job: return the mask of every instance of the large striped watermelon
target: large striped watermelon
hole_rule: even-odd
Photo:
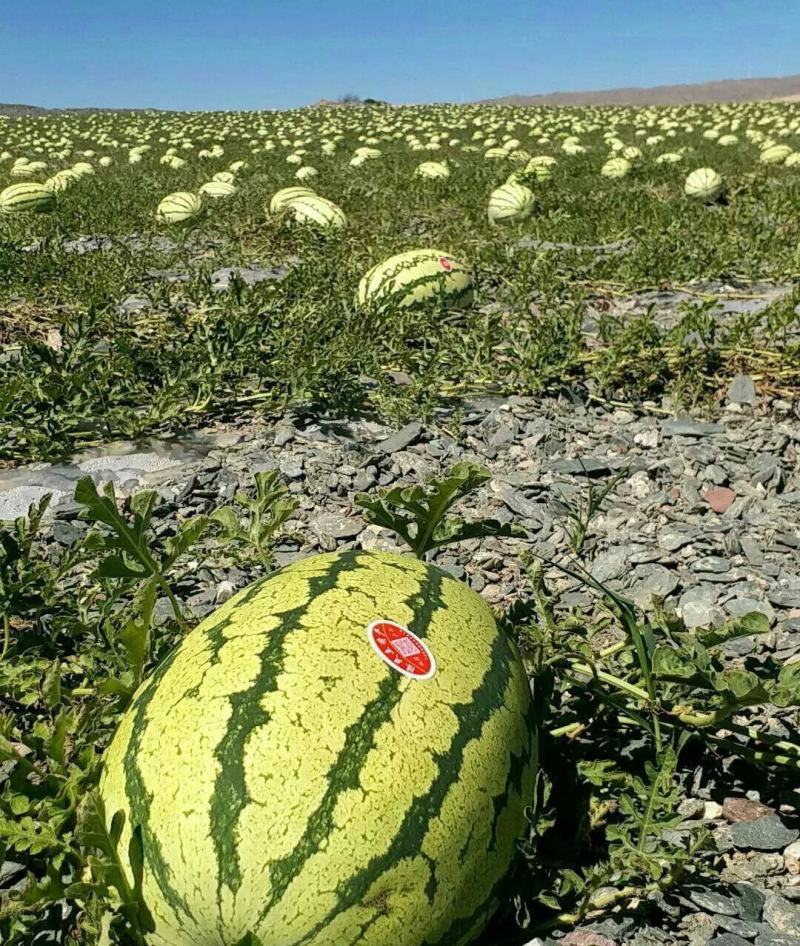
[[[472,298],[472,279],[465,266],[449,254],[436,249],[416,249],[393,256],[371,268],[362,278],[359,284],[356,301],[360,307],[380,310],[391,307],[408,308],[436,299],[447,306],[468,305]]]
[[[45,184],[31,182],[10,185],[0,192],[0,213],[5,214],[28,213],[28,212],[43,213],[54,210],[56,204],[54,194]]]
[[[134,826],[141,827],[144,852],[144,896],[157,926],[150,940],[158,946],[230,946],[251,931],[267,946],[457,946],[473,939],[495,911],[502,883],[526,824],[524,808],[531,798],[536,754],[531,698],[524,668],[513,643],[498,628],[485,602],[465,585],[430,564],[394,554],[350,551],[311,557],[280,570],[238,594],[191,632],[137,693],[108,750],[101,787],[109,819],[118,809],[126,813],[123,851]]]

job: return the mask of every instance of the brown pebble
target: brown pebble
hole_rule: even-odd
[[[723,817],[730,822],[751,822],[774,813],[772,809],[760,802],[741,797],[729,797],[724,800],[722,811]]]

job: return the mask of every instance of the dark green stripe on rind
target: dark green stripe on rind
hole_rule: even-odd
[[[172,886],[171,881],[172,871],[165,859],[158,839],[150,829],[150,809],[152,794],[148,792],[138,765],[138,756],[148,722],[147,710],[160,682],[179,653],[181,644],[156,668],[145,688],[139,693],[131,707],[135,714],[129,742],[126,748],[123,764],[125,775],[125,790],[130,812],[131,830],[141,826],[145,866],[159,888],[165,901],[178,917],[182,914],[194,919],[188,904]],[[210,627],[207,633],[212,642],[212,666],[225,642],[223,630],[231,624],[231,615]],[[240,600],[238,605],[245,605],[257,594],[264,582],[274,576],[269,576],[250,587]],[[181,700],[200,691],[203,681],[180,696]]]
[[[292,946],[300,946],[309,942],[339,914],[362,902],[375,881],[395,864],[405,858],[411,859],[420,855],[420,840],[425,837],[432,821],[440,814],[443,803],[453,784],[457,782],[467,746],[472,741],[479,738],[484,725],[502,706],[513,655],[508,640],[499,632],[493,642],[490,663],[486,674],[468,703],[453,705],[453,711],[461,724],[447,752],[432,755],[438,771],[427,794],[414,799],[388,849],[370,860],[364,868],[341,882],[337,902],[326,916]]]
[[[150,805],[153,797],[148,792],[137,763],[138,754],[147,724],[147,710],[159,683],[169,668],[177,653],[175,649],[158,667],[151,678],[148,687],[139,694],[133,706],[135,713],[131,734],[124,756],[125,787],[130,813],[130,830],[141,827],[144,860],[165,901],[178,917],[181,913],[194,919],[186,900],[174,889],[171,882],[172,872],[163,855],[160,842],[149,826]]]
[[[340,797],[344,792],[358,788],[361,770],[374,745],[375,736],[388,719],[403,695],[405,678],[387,668],[386,675],[379,685],[378,695],[366,705],[358,720],[347,728],[343,748],[328,771],[328,787],[319,806],[310,817],[304,834],[290,855],[274,863],[270,869],[271,892],[259,916],[259,923],[263,921],[271,909],[282,897],[293,879],[300,874],[307,861],[320,850],[322,844],[333,830],[335,809]],[[421,638],[425,637],[432,615],[442,606],[441,589],[443,574],[436,569],[430,569],[417,591],[406,603],[415,615],[409,628]]]
[[[536,711],[532,700],[525,715],[526,728],[529,737],[520,752],[511,756],[511,762],[504,792],[492,799],[495,811],[492,828],[492,840],[487,850],[496,848],[496,831],[499,818],[504,810],[511,790],[521,794],[524,787],[525,778],[535,763],[536,755],[534,742],[538,739]],[[501,876],[486,897],[473,911],[469,916],[456,920],[437,942],[447,946],[470,940],[466,937],[478,924],[502,891],[506,878]],[[427,942],[422,946],[434,946]]]
[[[269,721],[270,716],[261,706],[264,695],[277,689],[277,680],[283,669],[284,646],[289,635],[301,628],[304,615],[316,597],[335,587],[341,574],[359,567],[358,559],[353,556],[340,556],[325,573],[309,579],[307,597],[304,605],[279,614],[277,627],[269,634],[266,646],[259,656],[261,666],[256,681],[246,690],[233,694],[230,698],[232,713],[224,736],[214,751],[219,767],[210,807],[211,835],[216,853],[218,880],[218,904],[221,918],[223,885],[235,893],[241,888],[242,878],[238,855],[238,822],[242,812],[251,800],[245,778],[245,745],[252,732]]]

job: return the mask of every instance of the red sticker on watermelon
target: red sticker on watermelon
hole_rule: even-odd
[[[441,256],[438,261],[441,268],[447,272],[452,271],[453,267],[452,263],[446,257]]]
[[[416,679],[428,679],[433,676],[436,670],[435,659],[425,643],[405,627],[387,619],[379,619],[370,623],[367,629],[367,636],[374,650],[383,661],[394,670],[408,677]]]

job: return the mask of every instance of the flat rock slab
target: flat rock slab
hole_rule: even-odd
[[[532,249],[536,251],[567,251],[588,252],[600,255],[607,254],[624,254],[630,252],[635,245],[635,241],[629,238],[601,244],[585,245],[579,245],[566,242],[553,242],[527,237],[523,237],[514,244],[518,249]]]
[[[730,829],[733,844],[738,848],[772,851],[782,850],[800,836],[798,829],[786,827],[777,815],[769,815],[753,821],[742,821],[731,824]]]
[[[112,455],[102,455],[78,462],[77,467],[85,473],[98,474],[116,473],[133,471],[137,473],[150,473],[158,471],[174,466],[180,465],[180,460],[167,457],[154,452],[135,453]]]
[[[0,491],[0,521],[12,521],[27,514],[29,508],[32,504],[37,503],[48,493],[52,493],[51,506],[57,506],[64,494],[63,492],[37,485],[26,485],[13,487]]]
[[[248,267],[227,267],[217,270],[211,274],[212,289],[216,292],[224,292],[229,289],[233,280],[238,279],[245,285],[249,287],[265,281],[280,281],[286,278],[290,271],[289,267],[284,265],[268,268],[257,265],[252,265]]]

